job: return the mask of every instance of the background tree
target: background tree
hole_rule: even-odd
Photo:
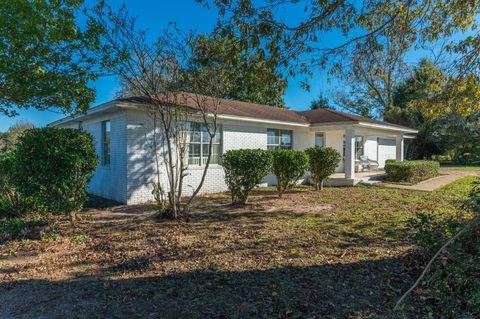
[[[0,154],[8,152],[14,150],[18,140],[23,134],[26,130],[34,128],[33,124],[27,121],[19,121],[14,124],[9,128],[7,132],[0,133]]]
[[[275,41],[281,43],[281,55],[292,60],[292,66],[299,71],[310,68],[314,65],[328,66],[327,61],[341,52],[347,52],[362,43],[375,42],[377,38],[385,35],[397,39],[403,39],[409,47],[420,44],[433,43],[439,39],[450,39],[450,48],[456,48],[464,61],[470,52],[470,62],[478,62],[476,49],[480,42],[474,37],[450,37],[456,32],[476,29],[476,16],[480,10],[477,1],[421,0],[403,0],[388,2],[378,0],[368,1],[341,0],[317,1],[308,0],[290,1],[269,0],[262,2],[234,0],[230,1],[214,0],[203,0],[207,5],[211,2],[215,3],[224,18],[224,22],[239,26],[240,30],[252,41],[263,39],[270,43],[265,35],[276,34]],[[334,47],[326,47],[322,41],[323,36],[333,31],[339,31],[344,37]],[[292,10],[292,5],[303,9],[295,18],[287,21],[282,13]],[[312,53],[316,56],[307,62],[303,59],[296,59],[306,54],[309,59]]]
[[[226,75],[232,84],[229,89],[225,94],[224,98],[280,107],[284,107],[283,94],[284,96],[287,83],[285,76],[281,73],[281,63],[277,56],[271,54],[264,48],[257,43],[256,44],[250,43],[241,38],[241,34],[231,25],[222,26],[220,23],[211,34],[204,34],[196,36],[193,43],[193,59],[195,59],[198,69],[214,67],[217,65],[221,65],[227,73]]]
[[[419,130],[416,138],[410,141],[407,150],[407,158],[428,158],[436,154],[445,154],[451,156],[454,161],[458,162],[463,158],[463,154],[472,154],[472,160],[476,151],[475,146],[478,140],[478,118],[480,101],[478,95],[479,89],[476,78],[468,76],[466,78],[450,74],[442,70],[429,60],[423,59],[408,78],[395,89],[393,100],[393,105],[385,114],[385,120],[390,122],[415,128]]]
[[[98,30],[94,24],[90,24],[84,29],[80,28],[77,17],[81,14],[82,0],[51,1],[45,0],[28,1],[24,0],[13,1],[5,0],[0,0],[0,112],[9,116],[17,115],[16,108],[35,108],[41,110],[52,108],[57,108],[64,112],[73,112],[86,111],[90,103],[94,100],[95,90],[88,85],[90,80],[95,80],[99,74],[99,65],[93,53],[98,47]]]
[[[437,90],[442,87],[445,77],[442,71],[434,63],[424,58],[413,71],[413,73],[396,87],[393,94],[393,105],[385,112],[384,119],[388,122],[414,128],[420,131],[413,140],[408,140],[406,147],[406,157],[410,159],[418,159],[429,158],[435,154],[440,154],[442,151],[439,138],[439,123],[437,118],[426,118],[419,108],[411,107],[412,101],[420,100],[432,94],[432,90]]]
[[[320,94],[317,98],[311,101],[310,108],[311,110],[323,108],[324,109],[330,109],[334,108],[330,105],[330,102],[328,98],[324,95],[322,94]]]

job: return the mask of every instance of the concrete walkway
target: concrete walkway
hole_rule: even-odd
[[[376,184],[383,187],[392,188],[406,189],[424,191],[432,191],[442,187],[458,179],[468,176],[480,176],[480,172],[476,171],[456,170],[444,169],[440,169],[440,175],[436,177],[420,182],[414,185],[404,185],[396,184],[382,183]]]

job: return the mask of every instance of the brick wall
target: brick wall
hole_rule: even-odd
[[[96,117],[94,119],[82,122],[81,125],[82,129],[92,135],[94,139],[94,144],[97,155],[99,156],[100,162],[88,187],[88,192],[95,195],[125,203],[127,200],[127,181],[126,168],[127,164],[126,149],[126,112],[116,112]],[[111,124],[111,163],[107,166],[102,165],[102,143],[101,139],[102,121],[110,120]],[[66,127],[75,128],[79,128],[79,124],[73,124]]]
[[[127,111],[127,174],[128,178],[127,189],[127,203],[132,204],[153,200],[152,189],[152,183],[156,177],[156,168],[151,138],[153,129],[152,120],[146,113],[137,111]],[[222,121],[223,134],[222,143],[223,152],[234,149],[243,149],[247,148],[258,149],[267,149],[267,128],[289,129],[287,126],[269,125],[250,123],[239,125],[238,122]],[[227,187],[224,180],[224,172],[221,166],[212,164],[209,169],[200,193],[212,193],[226,191]],[[200,182],[203,172],[203,167],[191,165],[184,180],[183,194],[187,195],[191,194]],[[308,144],[313,142],[313,136],[307,128],[294,131],[294,148],[302,149]],[[168,191],[168,185],[165,167],[161,166],[161,179],[165,190]],[[275,183],[274,179],[270,176],[265,180],[270,183]]]

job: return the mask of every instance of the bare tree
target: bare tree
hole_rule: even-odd
[[[202,188],[211,161],[213,142],[218,131],[217,117],[224,95],[228,88],[228,78],[223,65],[212,65],[206,68],[200,68],[197,63],[198,53],[193,56],[194,37],[192,33],[184,34],[176,30],[172,32],[167,30],[155,42],[149,42],[146,32],[138,29],[134,18],[130,17],[125,7],[114,13],[108,6],[96,6],[90,22],[95,23],[104,30],[103,44],[104,52],[102,57],[109,69],[119,77],[123,87],[124,94],[136,95],[135,101],[143,106],[151,120],[151,131],[146,135],[154,152],[156,171],[156,178],[152,185],[153,193],[163,214],[176,218],[188,213],[189,207]],[[183,193],[186,187],[184,179],[188,174],[188,141],[191,121],[199,123],[209,137],[208,154],[203,164],[203,172],[200,182],[194,186],[187,199],[182,201]],[[162,184],[163,174],[166,175],[167,185]]]
[[[345,82],[347,89],[342,91],[337,92],[337,106],[354,113],[369,117],[382,116],[387,111],[393,107],[393,94],[396,87],[410,72],[410,68],[404,60],[404,56],[408,49],[408,45],[400,39],[385,35],[381,38],[376,38],[368,39],[362,42],[353,50],[345,53],[343,60],[349,62],[345,65],[339,65],[335,70],[337,75]]]

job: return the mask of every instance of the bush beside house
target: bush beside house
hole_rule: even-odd
[[[245,204],[251,191],[262,182],[262,180],[271,170],[272,161],[270,153],[259,149],[241,149],[227,151],[222,158],[222,162],[225,173],[225,180],[230,191],[233,204]]]
[[[16,187],[22,196],[35,198],[52,213],[65,213],[74,218],[76,213],[82,209],[86,198],[86,190],[89,182],[98,163],[98,159],[93,144],[93,137],[88,133],[73,129],[47,128],[28,130],[20,139],[15,154],[13,181]]]
[[[277,180],[277,191],[280,198],[284,192],[296,185],[299,180],[304,176],[308,168],[308,157],[306,153],[302,151],[282,149],[278,149],[274,150],[270,150],[272,161],[272,171]]]
[[[22,217],[31,214],[37,214],[43,211],[41,206],[34,198],[26,196],[21,196],[17,189],[13,183],[13,179],[15,160],[15,152],[11,152],[4,155],[0,155],[0,218],[7,218]]]
[[[438,175],[439,169],[439,163],[435,161],[417,160],[415,161],[409,161],[397,162],[387,161],[385,165],[385,169],[386,175],[385,180],[393,182],[401,182],[410,183],[414,184],[432,177]]]
[[[308,148],[305,152],[307,153],[309,160],[309,168],[311,175],[311,181],[314,186],[316,190],[320,190],[324,188],[323,187],[324,180],[334,173],[336,168],[341,160],[341,156],[339,152],[334,149],[330,147],[317,147]]]

